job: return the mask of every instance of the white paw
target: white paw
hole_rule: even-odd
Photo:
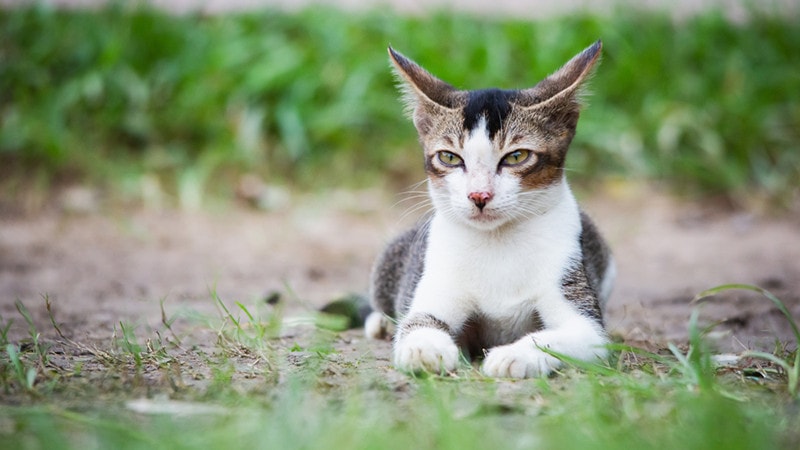
[[[394,335],[395,329],[395,324],[384,314],[373,310],[366,319],[364,325],[365,336],[369,339],[381,340],[390,338]]]
[[[458,363],[459,351],[450,335],[441,330],[433,328],[418,328],[396,342],[394,350],[394,359],[395,367],[403,371],[415,373],[424,371],[433,373],[450,372],[455,371]]]
[[[530,337],[525,337],[518,341],[507,345],[496,347],[490,350],[482,365],[482,372],[487,376],[501,378],[526,378],[547,376],[561,365],[561,361],[537,348]]]

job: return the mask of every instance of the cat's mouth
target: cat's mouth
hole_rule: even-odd
[[[501,224],[503,220],[503,216],[499,214],[492,210],[486,208],[482,210],[473,210],[469,217],[470,222],[483,228],[488,226],[493,227]]]

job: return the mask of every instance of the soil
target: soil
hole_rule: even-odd
[[[14,304],[18,299],[31,311],[38,331],[46,337],[56,338],[43,298],[50,298],[53,314],[63,333],[75,341],[108,346],[120,321],[147,330],[164,330],[161,305],[168,316],[182,315],[176,326],[189,323],[187,311],[219,317],[212,290],[229,306],[237,301],[256,309],[279,297],[287,318],[306,316],[336,297],[366,291],[371,262],[387,241],[414,219],[401,219],[410,204],[376,190],[292,197],[288,207],[266,212],[235,205],[216,212],[192,212],[141,210],[133,212],[69,212],[54,210],[29,216],[0,215],[0,314],[6,323],[13,318],[10,339],[21,339],[29,332]],[[620,274],[605,318],[608,329],[620,339],[657,345],[686,341],[693,296],[702,290],[726,283],[750,283],[766,288],[783,300],[796,319],[800,315],[800,220],[794,216],[772,216],[722,208],[706,201],[681,201],[650,189],[627,189],[620,192],[609,190],[581,200],[602,229],[614,250]],[[744,291],[731,291],[704,304],[699,315],[702,323],[722,322],[712,333],[721,350],[738,352],[747,348],[773,349],[775,340],[794,342],[788,322],[767,298]],[[389,345],[364,343],[359,331],[351,331],[337,341],[337,350],[370,348],[374,356],[388,362]],[[216,337],[209,334],[209,346]]]

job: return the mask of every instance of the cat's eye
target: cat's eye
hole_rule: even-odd
[[[463,165],[463,161],[461,157],[451,152],[445,150],[437,152],[437,156],[440,162],[447,166],[455,167]]]
[[[529,150],[520,149],[509,153],[502,158],[501,164],[507,166],[513,166],[521,164],[527,161],[533,153]]]

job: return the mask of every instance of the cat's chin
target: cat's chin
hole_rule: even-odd
[[[489,212],[482,212],[473,214],[467,217],[465,221],[466,225],[482,231],[492,231],[502,226],[508,222],[508,218],[498,214],[493,214]]]

